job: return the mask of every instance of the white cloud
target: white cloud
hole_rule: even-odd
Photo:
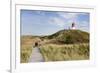
[[[65,24],[64,20],[62,20],[62,19],[57,17],[53,17],[52,20],[53,23],[61,27],[63,27]]]
[[[78,13],[66,13],[64,12],[60,13],[62,12],[57,12],[57,14],[61,17],[54,17],[50,18],[49,23],[58,25],[59,26],[64,28],[65,24],[67,26],[71,24],[72,22],[76,22],[77,14]],[[67,21],[64,20],[65,18],[66,20]],[[63,20],[63,18],[64,18],[64,19]]]
[[[63,28],[65,28],[65,25],[67,27],[68,26],[69,27],[72,23],[73,22],[77,23],[77,15],[79,14],[75,13],[66,13],[62,12],[64,13],[57,12],[57,14],[61,17],[54,17],[50,18],[49,23],[51,24],[55,24]],[[64,19],[62,19],[63,16]],[[67,21],[64,20],[65,18],[66,20]]]
[[[57,14],[61,17],[66,18],[64,19],[70,20],[68,19],[72,20],[76,19],[78,15],[77,13],[67,13],[63,12],[63,13],[58,12]]]

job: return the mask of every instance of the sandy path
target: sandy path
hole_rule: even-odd
[[[44,62],[44,59],[41,53],[40,54],[40,49],[36,47],[34,48],[33,49],[32,54],[29,60],[29,62]]]

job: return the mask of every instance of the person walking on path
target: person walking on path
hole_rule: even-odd
[[[35,42],[35,47],[33,47],[32,55],[31,56],[29,62],[44,62],[44,59],[41,53],[40,54],[40,50],[38,42]]]

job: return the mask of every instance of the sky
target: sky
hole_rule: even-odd
[[[89,20],[90,16],[89,13],[86,13],[82,12],[84,13],[80,12],[82,13],[78,12],[77,13],[75,12],[68,12],[64,11],[66,12],[62,11],[64,12],[58,11],[51,11],[35,10],[21,10],[20,14],[21,16],[20,15],[21,23],[21,35],[33,35],[37,36],[42,35],[50,35],[56,32],[64,29],[68,29],[71,28],[72,23],[74,22],[75,24],[76,29],[84,31],[89,32]]]

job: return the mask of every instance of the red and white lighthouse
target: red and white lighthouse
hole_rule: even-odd
[[[72,29],[76,29],[75,24],[73,21],[71,28]]]

